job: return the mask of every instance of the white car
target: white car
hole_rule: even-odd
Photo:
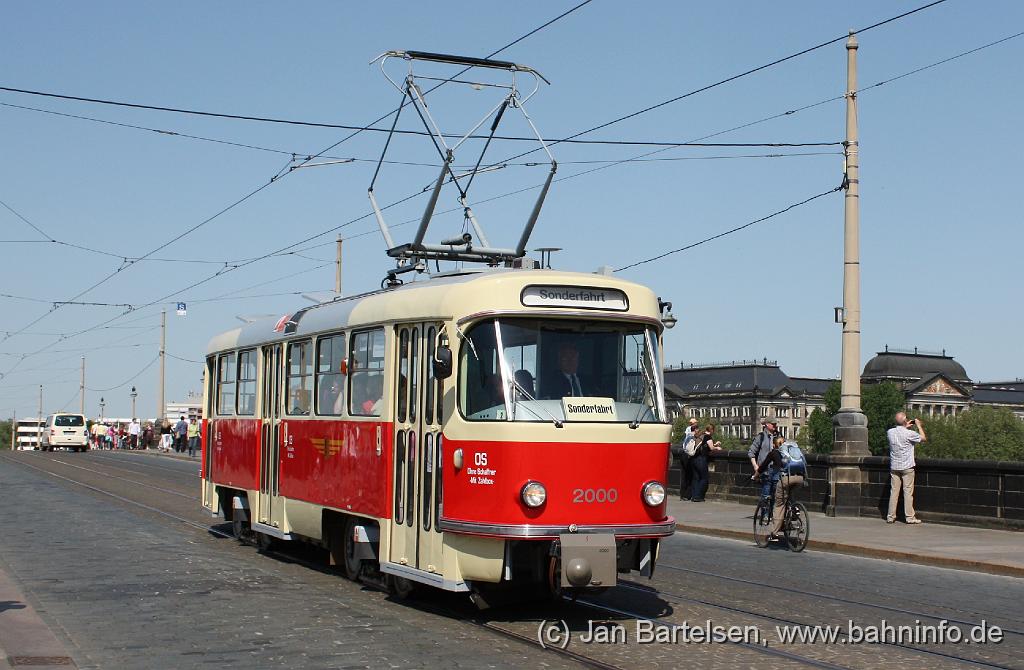
[[[74,414],[58,413],[48,416],[41,438],[41,450],[46,451],[52,451],[56,448],[65,447],[72,451],[87,451],[89,447],[87,422],[83,414]]]

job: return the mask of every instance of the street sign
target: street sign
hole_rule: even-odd
[[[182,302],[177,302],[176,312],[178,316],[186,316],[186,303]]]

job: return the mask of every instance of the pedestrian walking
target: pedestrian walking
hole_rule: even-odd
[[[199,442],[199,425],[196,418],[191,418],[187,428],[188,450],[188,454],[191,458],[200,447]]]
[[[161,421],[160,430],[161,445],[160,447],[162,451],[169,452],[172,447],[172,431],[170,422],[165,419]]]
[[[755,437],[748,451],[754,474],[760,474],[760,481],[762,488],[762,498],[770,494],[771,481],[767,472],[761,468],[773,447],[773,442],[778,433],[776,420],[766,417],[762,422],[762,432]]]
[[[128,428],[129,443],[127,448],[134,450],[139,449],[139,439],[141,431],[141,426],[137,419],[133,418]]]
[[[918,524],[923,523],[916,516],[913,500],[916,462],[915,457],[915,445],[928,440],[921,419],[907,419],[905,412],[898,412],[894,418],[896,425],[886,432],[890,450],[890,479],[891,489],[886,522],[890,524],[895,523],[897,508],[901,489],[903,494],[904,512],[906,524]]]
[[[720,442],[714,441],[713,436],[715,428],[714,424],[708,424],[702,433],[695,438],[697,443],[694,455],[690,460],[694,473],[692,486],[693,491],[690,501],[695,502],[704,502],[709,483],[708,463],[712,452],[721,450]]]
[[[117,432],[115,426],[112,424],[108,426],[106,434],[106,449],[111,451],[114,447]]]
[[[184,453],[186,449],[187,443],[188,423],[183,415],[175,425],[173,429],[175,453]]]
[[[148,449],[152,445],[153,439],[153,426],[148,421],[143,428],[142,435],[142,449]]]

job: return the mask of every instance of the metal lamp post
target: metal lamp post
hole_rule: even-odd
[[[102,423],[104,416],[105,401],[103,397],[101,397],[99,402],[100,410],[100,420]]]
[[[130,393],[131,400],[132,406],[131,415],[133,422],[136,417],[136,401],[137,395],[136,387],[132,386]]]

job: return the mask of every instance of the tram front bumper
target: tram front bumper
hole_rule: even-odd
[[[588,533],[586,534],[561,534],[559,538],[561,558],[561,587],[568,588],[615,586],[617,577],[616,535],[609,533]]]

